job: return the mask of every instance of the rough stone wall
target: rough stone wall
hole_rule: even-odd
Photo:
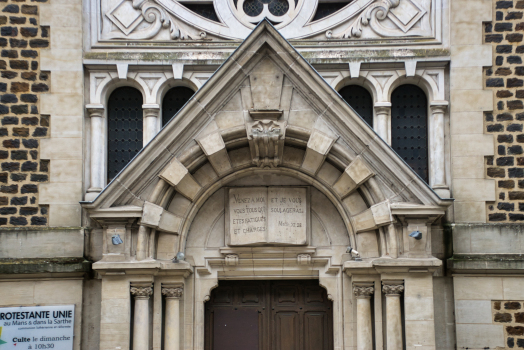
[[[40,159],[40,139],[48,136],[49,116],[39,115],[39,96],[49,90],[50,74],[40,70],[40,50],[49,47],[50,28],[39,25],[39,4],[47,0],[0,0],[0,161],[0,226],[38,226],[47,225],[48,206],[39,206],[39,184],[48,181],[48,161]]]
[[[524,66],[523,62],[524,46],[523,36],[524,32],[524,0],[512,1],[501,0],[493,2],[494,20],[490,23],[486,23],[484,29],[485,33],[484,38],[486,43],[491,43],[493,47],[493,66],[485,70],[485,85],[487,89],[493,89],[495,98],[493,113],[485,113],[486,131],[494,135],[496,146],[495,156],[487,158],[487,177],[497,180],[497,199],[495,203],[488,206],[488,221],[493,222],[524,222],[524,129]]]
[[[524,310],[522,301],[492,301],[492,307],[493,323],[498,324],[504,324],[504,341],[506,349],[519,348],[524,348]]]

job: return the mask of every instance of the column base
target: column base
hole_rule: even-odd
[[[85,195],[84,200],[87,201],[91,202],[92,201],[100,194],[101,190],[101,189],[97,191],[93,190],[94,189],[89,189]]]
[[[451,198],[450,191],[448,187],[444,185],[437,185],[433,187],[433,190],[442,198]]]

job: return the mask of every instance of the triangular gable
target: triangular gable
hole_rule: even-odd
[[[193,173],[202,166],[211,166],[216,176],[215,180],[243,167],[263,166],[269,155],[277,160],[264,165],[279,167],[286,158],[290,165],[314,177],[320,177],[320,183],[329,182],[341,199],[345,198],[366,181],[375,204],[385,202],[391,212],[391,203],[408,203],[435,209],[440,213],[450,204],[450,200],[443,200],[383,141],[323,79],[315,70],[278,32],[268,21],[262,21],[252,33],[197,92],[186,105],[104,190],[93,202],[84,202],[83,206],[92,211],[110,207],[132,205],[141,207],[153,197],[160,198],[166,190],[158,186],[159,178],[163,179],[190,201],[195,201],[206,187],[205,181]],[[280,129],[279,139],[269,149],[257,148],[254,133]],[[338,168],[340,176],[335,179],[322,178],[326,157],[329,161],[326,167]],[[284,154],[284,145],[290,149],[301,144],[305,145],[305,151]],[[249,164],[233,159],[231,152],[237,152],[235,159],[249,159]],[[238,151],[239,146],[248,147],[250,151]]]

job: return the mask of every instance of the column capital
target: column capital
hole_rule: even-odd
[[[382,287],[382,289],[383,293],[387,296],[399,296],[404,290],[404,286],[402,282],[398,282],[394,283],[384,283]]]
[[[430,103],[430,107],[431,111],[433,114],[438,113],[445,113],[448,107],[449,103],[446,101],[433,101]]]
[[[134,299],[149,299],[153,292],[153,288],[150,286],[132,286],[130,289],[131,294],[136,298]]]
[[[178,299],[182,297],[183,295],[183,287],[162,287],[162,295],[163,295],[167,298],[174,298]]]
[[[371,296],[374,292],[374,284],[372,283],[359,283],[353,285],[353,291],[356,298],[370,298]]]
[[[104,111],[105,109],[103,105],[93,104],[88,104],[87,106],[86,104],[86,109],[90,117],[103,117],[104,115]]]
[[[143,111],[146,116],[151,115],[157,116],[159,114],[160,110],[160,106],[157,104],[143,104],[142,107]]]
[[[374,105],[375,113],[378,114],[386,114],[390,112],[392,104],[389,102],[375,102]]]

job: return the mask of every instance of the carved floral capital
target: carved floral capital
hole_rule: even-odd
[[[404,291],[404,287],[402,284],[394,285],[390,284],[386,284],[382,286],[382,290],[384,294],[389,295],[399,295]]]
[[[353,289],[354,295],[358,298],[369,298],[374,292],[374,287],[372,286],[354,286]]]
[[[153,291],[153,288],[151,287],[131,287],[130,290],[131,294],[137,298],[148,298],[152,295]]]
[[[162,294],[167,298],[181,298],[183,294],[183,288],[181,287],[172,287],[168,288],[162,288]]]

